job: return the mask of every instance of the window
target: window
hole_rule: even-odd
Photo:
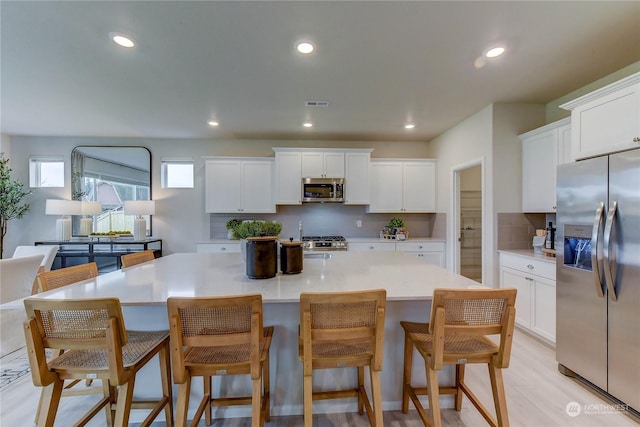
[[[194,162],[190,159],[163,159],[161,166],[161,176],[162,188],[194,188]]]
[[[57,157],[31,157],[29,161],[29,184],[31,188],[42,187],[64,187],[64,160],[62,156]]]

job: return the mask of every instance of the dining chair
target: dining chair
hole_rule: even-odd
[[[305,427],[312,427],[313,400],[358,397],[358,413],[363,414],[365,408],[371,426],[383,426],[380,375],[382,369],[384,326],[386,303],[386,290],[380,289],[367,291],[315,293],[301,293],[300,298],[300,322],[299,355],[303,365],[303,383],[304,423]],[[317,369],[348,368],[357,367],[357,385],[352,389],[313,391],[312,372]],[[368,398],[364,385],[364,366],[369,368],[372,401]]]
[[[173,375],[174,383],[178,384],[178,395],[176,413],[176,426],[181,427],[186,425],[192,376],[202,376],[204,383],[204,395],[190,425],[195,427],[206,410],[206,425],[212,424],[211,406],[252,405],[252,427],[263,426],[265,421],[270,421],[270,389],[269,358],[270,346],[274,330],[273,326],[263,326],[262,295],[251,295],[220,297],[169,297],[167,303],[170,327]],[[249,374],[252,382],[251,396],[213,397],[211,383],[211,376],[241,375]]]
[[[117,298],[78,299],[55,300],[51,299],[29,298],[24,301],[28,319],[24,324],[24,328],[32,377],[35,386],[43,387],[43,403],[41,415],[37,421],[38,426],[53,426],[56,418],[64,381],[70,379],[98,378],[102,380],[102,398],[79,420],[77,425],[84,425],[104,408],[108,426],[127,427],[131,409],[152,409],[142,425],[148,425],[164,410],[167,425],[172,425],[173,416],[172,393],[170,381],[169,331],[126,331],[120,303]],[[162,395],[158,400],[138,402],[133,400],[133,391],[136,373],[157,355],[160,365],[160,376],[162,387]],[[45,349],[63,350],[58,355],[47,361]],[[65,424],[70,421],[65,416]]]
[[[455,398],[455,410],[461,411],[463,394],[467,396],[489,424],[493,426],[509,426],[502,371],[509,366],[515,318],[516,289],[436,289],[433,296],[430,323],[400,322],[405,334],[402,411],[407,414],[409,398],[413,402],[424,425],[438,427],[442,425],[439,398],[440,394],[452,394]],[[471,363],[487,364],[494,402],[496,419],[491,414],[470,389],[464,378],[466,364]],[[424,358],[425,364],[427,387],[414,387],[411,383],[413,355],[415,349]],[[455,365],[455,384],[451,386],[439,386],[437,373],[445,365]],[[429,414],[427,414],[417,395],[428,395]],[[498,337],[497,342],[490,338],[491,334]]]
[[[98,271],[97,264],[94,262],[87,263],[41,273],[37,276],[39,291],[42,292],[47,291],[88,279],[94,278],[98,276]]]
[[[32,291],[33,284],[42,261],[43,255],[36,255],[14,258],[0,259],[0,304],[6,303],[30,296]],[[15,333],[21,329],[22,323],[26,318],[21,302],[15,309],[4,309],[0,310],[0,356],[4,356],[25,346],[24,338],[21,333]]]
[[[44,255],[38,273],[50,271],[56,256],[58,249],[58,245],[36,245],[30,246],[24,245],[26,246],[17,246],[13,254],[13,258],[17,258],[36,255]],[[38,292],[38,284],[37,279],[34,278],[31,294],[34,294]]]
[[[121,257],[121,263],[123,268],[129,267],[135,265],[146,262],[151,261],[155,259],[154,251],[150,249],[146,250],[123,255]]]

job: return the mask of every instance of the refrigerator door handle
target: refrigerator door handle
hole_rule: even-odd
[[[601,275],[599,267],[598,251],[600,231],[602,227],[604,216],[604,203],[600,202],[599,206],[596,212],[592,230],[592,239],[591,262],[593,270],[593,274],[596,290],[599,297],[604,298],[604,285],[601,279]]]
[[[617,211],[617,202],[613,201],[607,215],[606,223],[604,233],[604,239],[603,244],[604,248],[604,267],[606,283],[610,300],[616,302],[617,298],[615,287],[615,265],[616,261],[614,253],[611,250],[611,234]]]

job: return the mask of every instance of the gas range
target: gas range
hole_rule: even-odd
[[[347,243],[346,239],[342,236],[303,236],[302,238],[304,250],[317,251],[347,251]]]

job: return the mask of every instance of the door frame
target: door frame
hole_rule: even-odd
[[[481,237],[482,277],[482,283],[485,284],[486,274],[486,269],[484,263],[484,252],[486,245],[486,233],[487,227],[485,227],[486,220],[485,215],[487,211],[485,204],[486,200],[485,177],[484,178],[485,165],[484,167],[485,160],[483,156],[465,163],[453,166],[451,170],[451,187],[450,210],[452,217],[448,231],[448,241],[453,243],[450,251],[454,273],[460,274],[460,261],[461,257],[460,238],[460,221],[461,209],[460,205],[461,181],[460,175],[463,170],[473,167],[480,166],[481,170],[481,195],[482,227]]]

